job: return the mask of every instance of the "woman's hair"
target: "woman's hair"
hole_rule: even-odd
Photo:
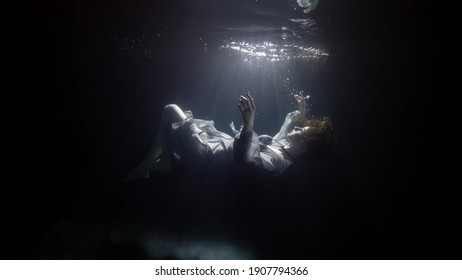
[[[310,127],[303,135],[306,144],[307,150],[302,156],[302,158],[311,159],[315,159],[327,156],[330,154],[333,149],[336,142],[336,138],[335,135],[330,118],[326,116],[319,119],[315,118],[308,119],[302,116],[298,115],[292,118],[292,120],[296,126],[303,127]]]

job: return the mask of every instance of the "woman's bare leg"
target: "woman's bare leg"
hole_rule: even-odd
[[[172,161],[166,142],[166,134],[165,127],[173,123],[184,121],[187,117],[181,109],[181,108],[174,104],[170,104],[165,106],[162,113],[161,125],[157,132],[155,139],[143,161],[131,172],[126,177],[126,181],[135,180],[141,178],[148,178],[151,171],[156,171],[167,172],[171,171]]]

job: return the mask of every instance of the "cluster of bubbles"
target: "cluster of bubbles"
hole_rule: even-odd
[[[126,36],[122,37],[115,36],[110,39],[117,43],[120,50],[128,53],[137,55],[141,54],[147,58],[153,58],[153,53],[152,49],[154,48],[157,43],[156,39],[152,37],[153,38],[148,38],[149,37],[144,34],[137,38],[130,38]],[[160,34],[157,35],[160,36]]]
[[[133,36],[114,36],[109,39],[115,43],[116,48],[124,52],[137,56],[143,56],[146,58],[150,59],[154,58],[154,55],[162,40],[164,40],[169,34],[169,27],[159,27],[157,31],[147,34],[142,34],[135,37]]]

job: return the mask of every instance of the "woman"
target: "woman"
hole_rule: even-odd
[[[238,106],[242,116],[244,124],[240,131],[235,130],[231,122],[231,126],[236,136],[233,137],[216,129],[213,121],[195,119],[190,111],[182,111],[177,105],[171,104],[164,107],[160,128],[154,141],[148,153],[142,162],[125,177],[127,181],[143,178],[148,178],[151,171],[170,172],[172,169],[172,160],[178,160],[186,164],[197,166],[206,165],[214,166],[230,163],[248,169],[273,175],[279,175],[299,158],[314,159],[328,155],[332,149],[335,141],[333,130],[329,118],[317,119],[305,119],[306,101],[302,95],[294,95],[298,105],[298,110],[288,114],[279,132],[273,137],[266,135],[258,136],[253,129],[256,109],[255,101],[248,92],[245,96],[240,96]]]

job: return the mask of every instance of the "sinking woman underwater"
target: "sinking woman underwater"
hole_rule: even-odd
[[[165,106],[162,113],[161,124],[151,148],[141,163],[126,176],[125,180],[130,181],[142,178],[148,178],[151,172],[172,172],[172,161],[178,161],[189,166],[217,166],[230,163],[238,167],[277,176],[283,172],[298,159],[317,159],[329,155],[335,143],[335,137],[330,119],[326,117],[319,119],[305,117],[307,104],[304,96],[295,93],[294,97],[298,105],[298,110],[288,113],[280,130],[275,136],[263,135],[258,136],[254,129],[254,124],[256,108],[254,98],[248,93],[239,98],[238,105],[244,124],[238,132],[231,122],[231,127],[235,135],[234,137],[217,130],[212,121],[193,118],[191,111],[184,111],[174,104]]]

